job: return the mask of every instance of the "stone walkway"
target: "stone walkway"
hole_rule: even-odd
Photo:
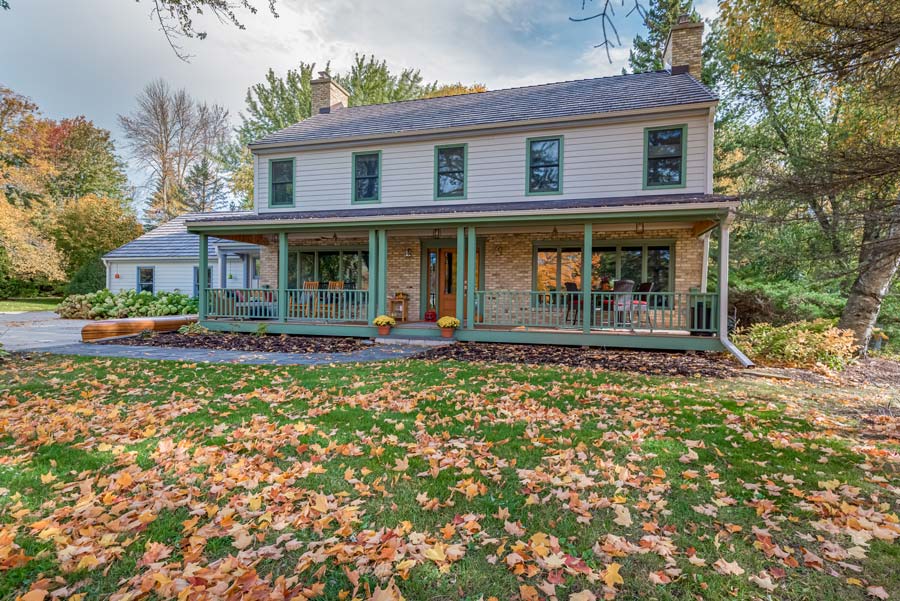
[[[98,345],[83,343],[30,349],[21,349],[25,352],[42,352],[54,354],[100,357],[163,360],[190,362],[271,365],[325,365],[332,364],[383,361],[410,358],[425,352],[428,347],[395,345],[380,345],[348,353],[306,353],[250,352],[242,351],[130,346],[110,344]]]

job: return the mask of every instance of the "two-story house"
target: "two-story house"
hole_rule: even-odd
[[[405,319],[393,331],[394,336],[434,336],[434,318],[451,315],[463,321],[455,337],[465,341],[497,341],[681,349],[734,349],[727,339],[728,232],[737,200],[712,193],[715,96],[699,82],[702,23],[676,24],[667,47],[670,70],[581,80],[370,106],[348,107],[348,93],[324,73],[312,83],[314,116],[253,143],[256,205],[250,214],[188,220],[188,230],[200,235],[201,264],[207,235],[261,245],[259,289],[225,290],[201,285],[201,320],[209,329],[250,331],[266,320],[269,332],[374,337],[373,317],[392,311]],[[710,235],[718,236],[718,291],[708,291]]]

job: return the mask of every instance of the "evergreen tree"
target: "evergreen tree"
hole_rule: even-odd
[[[629,53],[629,68],[632,73],[639,73],[660,70],[665,68],[663,59],[666,42],[671,29],[681,15],[690,15],[692,21],[698,22],[700,18],[693,6],[693,0],[651,0],[645,21],[647,32],[646,38],[639,34],[633,38],[633,48]]]
[[[223,205],[227,195],[224,183],[213,163],[208,157],[203,157],[199,162],[192,165],[185,180],[186,207],[189,211],[198,212],[207,212],[219,210]]]

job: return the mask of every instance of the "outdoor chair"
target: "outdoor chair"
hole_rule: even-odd
[[[613,290],[603,300],[601,306],[597,309],[600,313],[600,323],[614,328],[626,325],[633,328],[631,316],[633,311],[634,299],[633,293],[634,287],[634,281],[630,280],[617,280],[614,285]]]
[[[635,320],[639,326],[645,318],[651,332],[654,328],[652,314],[649,310],[650,306],[650,297],[649,293],[653,292],[655,285],[653,282],[643,282],[638,287],[632,302],[632,307],[633,313],[637,316],[636,320],[632,319],[632,328]]]
[[[565,322],[568,323],[570,314],[574,313],[572,322],[573,324],[577,323],[578,317],[583,309],[581,296],[572,293],[581,292],[575,282],[565,282],[564,285],[567,293],[565,303],[566,307]]]
[[[323,296],[322,302],[323,302],[322,314],[328,318],[335,318],[340,310],[342,295],[339,291],[344,290],[345,286],[344,281],[328,281],[326,291]]]
[[[306,318],[314,317],[318,311],[319,291],[320,283],[317,281],[304,281],[302,287],[302,291],[299,298],[300,310],[299,312],[301,317]]]

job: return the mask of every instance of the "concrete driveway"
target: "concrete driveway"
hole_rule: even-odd
[[[61,319],[55,313],[47,311],[40,312],[8,313],[0,313],[0,342],[7,351],[42,350],[53,347],[73,344],[81,341],[81,330],[84,325],[91,322],[86,320]]]

